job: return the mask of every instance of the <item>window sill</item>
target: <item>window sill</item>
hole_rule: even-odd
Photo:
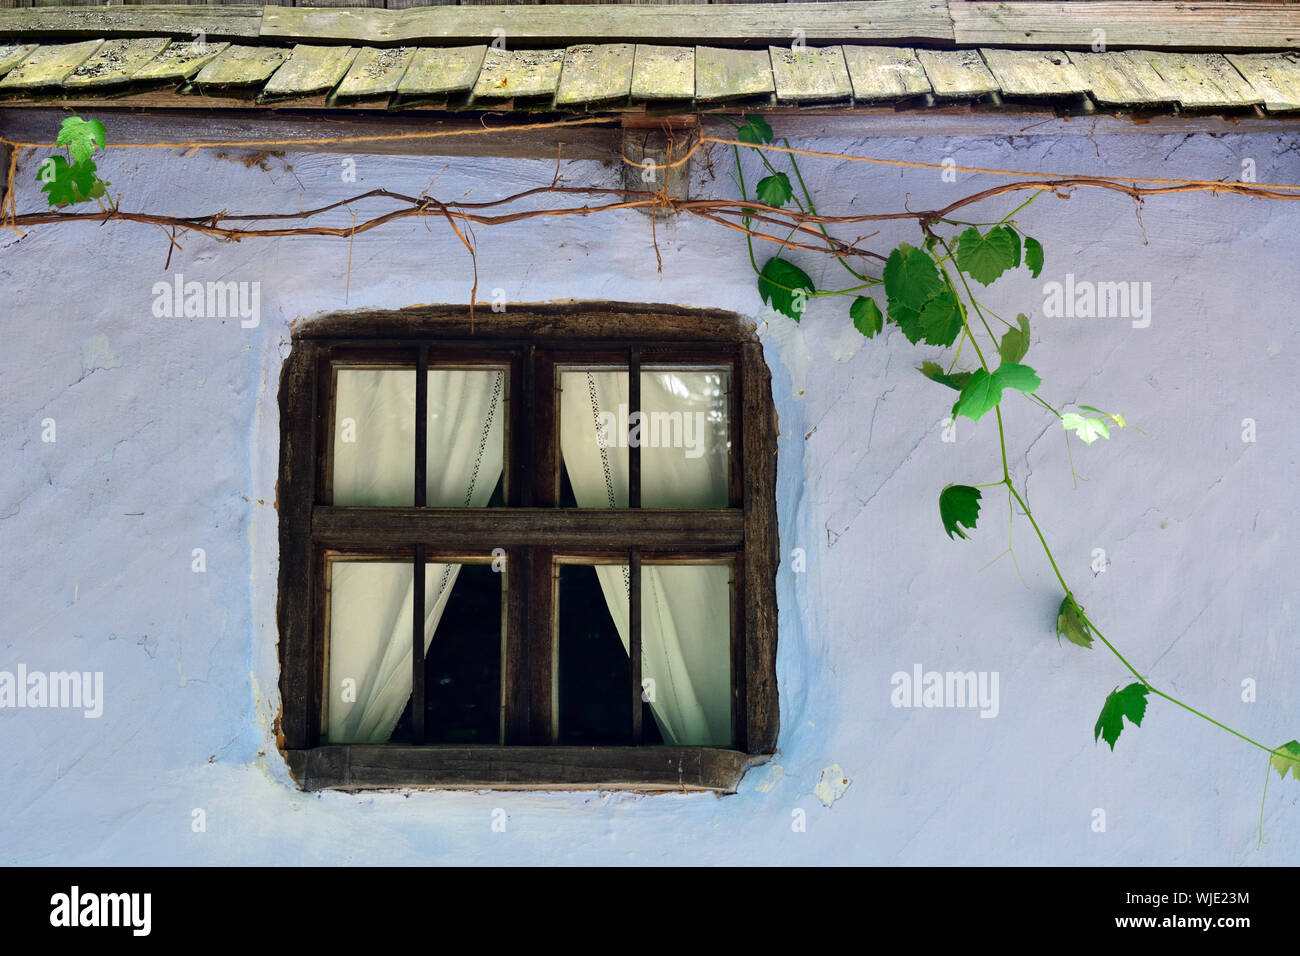
[[[705,791],[733,794],[746,771],[771,757],[726,749],[658,746],[628,747],[516,746],[481,747],[342,744],[284,751],[293,777],[304,790],[425,789],[560,790]]]

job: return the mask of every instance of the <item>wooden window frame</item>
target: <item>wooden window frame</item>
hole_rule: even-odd
[[[776,429],[769,374],[752,324],[731,313],[603,303],[521,307],[471,317],[466,307],[423,307],[397,311],[332,314],[295,329],[280,383],[281,445],[277,508],[280,516],[279,645],[281,698],[280,745],[294,778],[305,789],[431,788],[705,790],[732,793],[746,770],[774,754],[778,729],[775,577],[778,561],[775,497]],[[323,589],[325,556],[337,553],[414,555],[485,554],[498,547],[507,552],[504,744],[494,745],[322,743],[320,729],[325,617]],[[732,562],[733,746],[562,746],[554,743],[553,688],[556,555],[628,558],[634,580],[642,562],[688,557]],[[430,351],[465,362],[501,364],[509,354],[512,399],[507,407],[507,506],[494,508],[424,508],[422,467],[417,463],[415,507],[336,507],[327,503],[332,361],[416,357],[417,372],[427,366]],[[730,507],[700,510],[559,508],[558,405],[553,387],[556,365],[629,360],[632,366],[684,363],[731,364]],[[639,489],[639,452],[629,448],[632,505]],[[633,374],[631,405],[639,405],[639,377]],[[417,416],[424,389],[417,373]],[[634,685],[639,655],[632,654]],[[538,446],[538,434],[554,436]]]

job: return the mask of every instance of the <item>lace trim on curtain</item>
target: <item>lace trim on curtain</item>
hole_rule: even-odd
[[[607,447],[600,442],[601,427],[600,420],[600,407],[595,380],[589,371],[587,377],[588,387],[592,410],[596,439],[600,452],[607,495],[608,504],[611,509],[616,507],[616,499]],[[622,573],[625,586],[625,592],[630,596],[630,568],[624,567]]]
[[[477,455],[469,482],[464,503],[464,507],[470,507],[479,476],[482,462],[490,435],[492,425],[494,421],[502,389],[503,373],[498,371],[488,412],[486,416],[480,438]],[[453,565],[446,565],[437,595],[441,595],[447,589]]]

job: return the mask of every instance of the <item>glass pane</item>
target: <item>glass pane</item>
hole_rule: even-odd
[[[642,565],[642,654],[643,698],[650,698],[649,705],[662,740],[669,744],[724,747],[733,744],[731,713],[731,567],[727,565]]]
[[[455,369],[436,368],[428,370],[427,420],[427,505],[435,507],[480,507],[503,504],[503,474],[506,409],[508,398],[508,370],[501,368]]]
[[[730,446],[729,401],[730,370],[724,368],[666,369],[646,368],[641,373],[642,412],[640,433],[642,488],[642,506],[653,508],[726,508],[730,502],[728,481]]]
[[[731,708],[731,567],[727,565],[642,565],[642,661],[643,743],[726,747],[733,743]],[[632,675],[628,654],[630,636],[627,565],[559,565],[558,691],[559,743],[579,745],[624,744],[631,742]]]
[[[327,668],[325,678],[324,732],[329,743],[409,741],[409,712],[413,686],[412,665],[413,564],[407,561],[332,560],[329,565]],[[425,568],[426,742],[500,742],[502,609],[503,575],[492,572],[490,565],[427,563]]]
[[[458,566],[448,601],[425,655],[425,743],[496,744],[501,742],[502,712],[502,623],[504,606],[503,575],[486,564],[443,565],[438,584]],[[410,699],[392,735],[392,740],[408,740],[411,709]],[[435,593],[430,583],[427,593]]]
[[[562,471],[561,506],[626,508],[628,504],[629,375],[625,366],[621,369],[562,369],[557,372],[561,390],[560,409],[560,432]]]
[[[414,504],[415,396],[416,373],[414,369],[392,368],[382,369],[336,368],[335,379],[332,490],[332,503],[342,506],[410,506]]]
[[[563,745],[626,745],[632,743],[632,679],[628,647],[628,567],[624,565],[587,565],[565,564],[559,566],[559,613],[557,642],[558,740]],[[647,704],[643,706],[643,743],[662,743]]]

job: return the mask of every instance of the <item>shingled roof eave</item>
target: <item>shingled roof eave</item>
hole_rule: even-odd
[[[250,106],[571,112],[707,112],[720,109],[861,108],[935,109],[957,103],[1048,106],[1071,113],[1146,111],[1292,112],[1300,106],[1300,12],[1270,4],[1157,4],[1127,0],[1081,0],[1068,4],[871,0],[856,2],[691,6],[432,7],[406,10],[260,7],[131,7],[0,10],[0,81],[0,102],[25,105],[91,102],[199,109]],[[991,42],[1047,33],[1064,40],[1132,39],[1134,8],[1140,6],[1148,48],[1092,50]],[[1214,52],[1184,51],[1187,16],[1225,20]],[[580,39],[591,24],[638,40],[591,43]],[[487,32],[505,29],[505,43],[467,42]],[[686,41],[707,27],[706,36],[733,34],[727,43]],[[801,21],[807,44],[791,46],[788,27]],[[1032,13],[1035,26],[1028,32],[1004,26]],[[897,34],[921,36],[924,42],[885,41]],[[1274,28],[1260,30],[1261,6]],[[963,44],[974,36],[990,43]],[[834,42],[843,33],[855,42]]]

